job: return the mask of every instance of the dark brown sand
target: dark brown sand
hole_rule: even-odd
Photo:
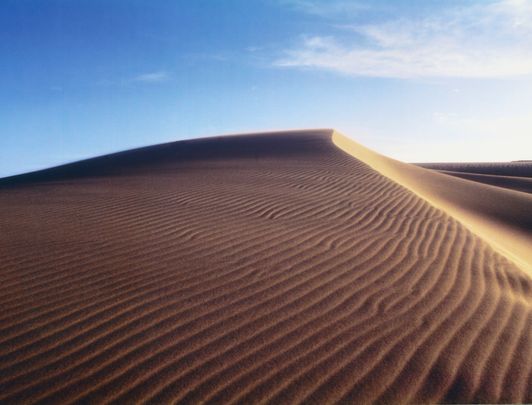
[[[213,138],[172,143],[94,159],[59,168],[0,181],[0,403],[104,403],[169,403],[329,403],[532,402],[532,279],[522,270],[451,216],[332,144],[330,130]]]

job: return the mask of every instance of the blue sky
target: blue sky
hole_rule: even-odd
[[[433,1],[259,0],[190,1],[120,0],[3,0],[0,16],[0,177],[139,146],[216,134],[290,128],[333,127],[380,152],[405,161],[496,161],[532,159],[532,0]]]

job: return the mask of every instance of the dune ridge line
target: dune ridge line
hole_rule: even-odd
[[[532,209],[532,196],[526,194],[452,177],[384,156],[354,141],[340,132],[332,130],[332,142],[342,150],[368,165],[383,175],[405,187],[435,207],[442,210],[460,222],[476,235],[488,243],[498,252],[522,269],[532,277],[532,226],[530,216]]]
[[[223,137],[163,144],[96,158],[0,181],[0,404],[69,403],[225,403],[229,404],[384,403],[532,403],[532,278],[446,212],[332,143],[333,129]]]

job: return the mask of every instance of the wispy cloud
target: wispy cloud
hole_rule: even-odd
[[[532,0],[504,0],[491,2],[483,2],[465,7],[448,9],[435,15],[421,17],[405,16],[384,22],[361,25],[341,25],[343,41],[337,36],[325,36],[319,35],[303,37],[298,46],[284,51],[284,55],[273,62],[275,66],[282,67],[324,69],[349,75],[362,76],[407,78],[426,77],[458,77],[481,78],[532,75]],[[349,34],[346,41],[345,33]]]
[[[157,72],[152,72],[141,74],[137,76],[132,80],[138,82],[151,83],[159,83],[167,81],[170,79],[170,75],[167,72],[163,71],[155,71]]]

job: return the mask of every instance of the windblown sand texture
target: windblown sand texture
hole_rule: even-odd
[[[523,267],[492,248],[492,244],[451,215],[441,202],[440,209],[422,195],[431,185],[415,184],[397,166],[391,175],[375,155],[359,150],[331,129],[226,137],[171,143],[93,159],[0,182],[0,403],[144,403],[333,403],[532,402],[532,280]],[[491,211],[500,225],[531,247],[531,211],[523,213],[532,196],[517,192],[512,204],[481,212],[486,219]],[[466,183],[472,183],[416,167],[420,171]]]
[[[528,193],[532,193],[532,161],[516,161],[518,162],[498,163],[432,163],[418,164],[419,166],[440,171],[442,173],[469,180]]]

